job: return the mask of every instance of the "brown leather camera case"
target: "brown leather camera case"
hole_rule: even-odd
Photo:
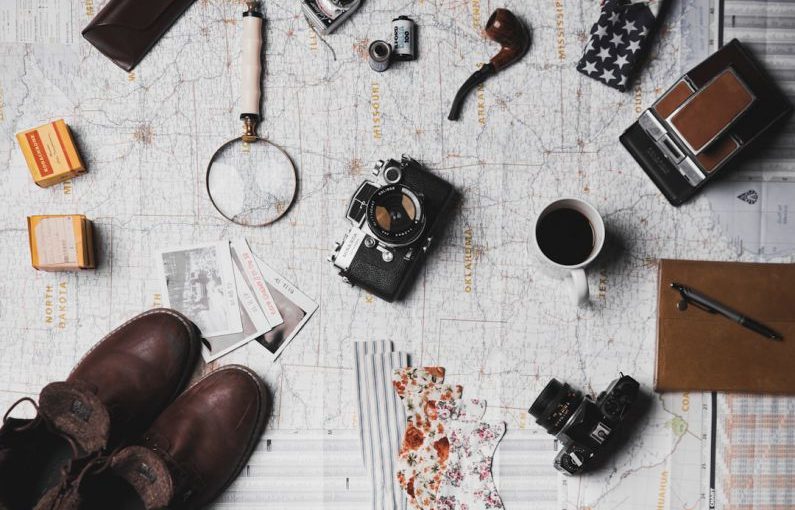
[[[162,36],[195,0],[110,0],[82,32],[83,37],[124,70],[130,71],[135,67]]]

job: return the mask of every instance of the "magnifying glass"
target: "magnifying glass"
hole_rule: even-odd
[[[243,123],[243,135],[227,142],[216,151],[209,162],[206,175],[206,186],[209,198],[218,212],[229,221],[246,226],[267,226],[282,218],[292,206],[297,194],[297,172],[292,160],[284,149],[257,135],[257,128],[260,121],[262,28],[263,16],[256,1],[249,1],[243,14],[241,119]]]

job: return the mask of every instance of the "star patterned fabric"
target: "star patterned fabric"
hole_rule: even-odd
[[[622,92],[628,90],[633,76],[643,58],[650,41],[649,35],[653,33],[662,0],[639,1],[635,0],[605,0],[598,20],[592,27],[589,40],[582,57],[577,66],[578,71]]]

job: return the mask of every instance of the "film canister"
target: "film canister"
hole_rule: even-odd
[[[407,61],[415,60],[417,52],[416,27],[415,22],[406,16],[400,16],[392,20],[392,29],[394,57],[396,60]]]
[[[386,70],[390,67],[393,51],[392,47],[386,42],[382,40],[376,40],[371,43],[368,49],[369,60],[369,64],[372,69],[378,72],[382,72]]]

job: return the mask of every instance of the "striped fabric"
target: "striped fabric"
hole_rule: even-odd
[[[280,430],[268,429],[247,465],[233,485],[206,510],[372,510],[370,479],[362,464],[359,430]],[[558,503],[558,472],[550,466],[555,453],[553,438],[537,426],[530,430],[512,429],[501,443],[494,461],[493,469],[506,510],[559,510],[567,507]]]
[[[406,498],[396,479],[396,458],[405,425],[405,413],[392,387],[391,380],[393,370],[409,365],[408,354],[400,352],[393,352],[392,342],[381,341],[354,342],[355,360],[355,371],[362,455],[365,467],[370,476],[372,492],[372,509],[377,510],[406,510]]]

